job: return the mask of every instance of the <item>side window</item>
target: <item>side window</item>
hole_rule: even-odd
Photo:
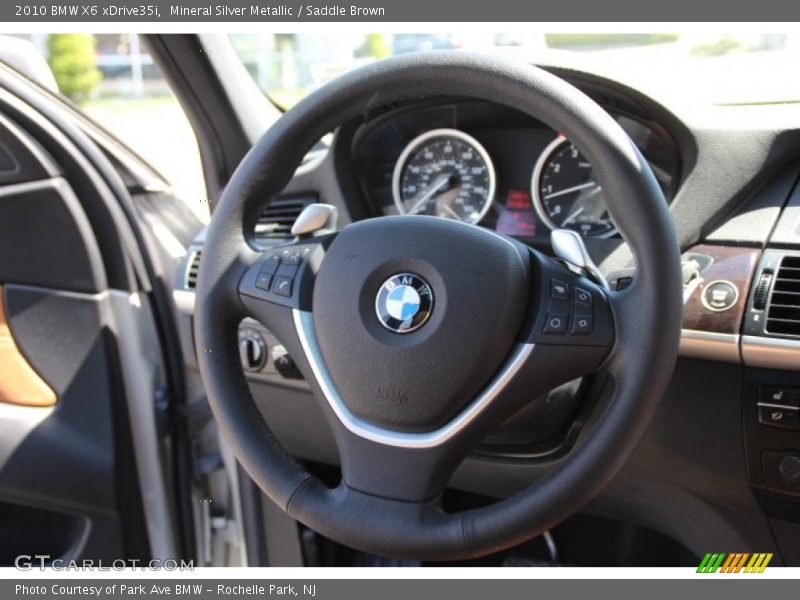
[[[191,126],[180,105],[137,35],[129,34],[31,34],[19,36],[35,46],[52,74],[50,85],[72,100],[89,116],[131,148],[161,173],[171,184],[176,195],[187,204],[202,221],[208,221],[208,204],[197,144]],[[0,38],[0,52],[6,43]],[[49,73],[42,76],[46,83]]]

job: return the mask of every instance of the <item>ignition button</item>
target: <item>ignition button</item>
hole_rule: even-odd
[[[702,293],[702,303],[705,308],[713,312],[721,312],[731,309],[737,302],[739,295],[738,289],[733,283],[723,280],[717,280],[706,285]]]

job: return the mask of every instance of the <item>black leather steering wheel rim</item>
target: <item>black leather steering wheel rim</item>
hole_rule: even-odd
[[[207,233],[196,291],[195,336],[200,372],[219,428],[246,471],[268,496],[294,518],[334,540],[378,554],[428,559],[455,559],[487,554],[523,542],[577,511],[609,482],[634,450],[656,410],[673,369],[679,341],[682,309],[680,254],[667,204],[646,162],[624,132],[606,112],[576,88],[539,68],[493,57],[457,52],[430,52],[388,59],[346,74],[308,96],[273,125],[248,153],[228,184],[214,214]],[[605,191],[609,211],[637,261],[637,276],[629,289],[608,294],[614,312],[615,344],[602,367],[614,377],[614,394],[605,411],[557,470],[526,490],[490,506],[451,515],[438,508],[436,501],[406,502],[365,493],[343,484],[331,490],[300,467],[275,439],[253,401],[238,358],[236,331],[243,316],[249,314],[236,292],[244,274],[259,254],[250,236],[261,208],[283,190],[306,151],[323,135],[365,111],[407,99],[434,96],[469,97],[501,103],[534,116],[573,141],[591,162]],[[292,337],[291,322],[269,324],[277,338]]]

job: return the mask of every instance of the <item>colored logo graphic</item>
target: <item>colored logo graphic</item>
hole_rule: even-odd
[[[411,332],[422,326],[429,319],[433,305],[433,293],[428,283],[420,277],[411,273],[401,273],[391,277],[385,281],[377,293],[375,307],[377,317],[383,326],[393,332],[402,334]]]
[[[697,570],[697,573],[763,573],[769,564],[773,556],[773,553],[732,553],[728,554],[724,553],[706,553]]]
[[[389,315],[394,318],[403,321],[411,318],[419,312],[420,304],[420,297],[416,290],[412,287],[407,285],[401,285],[394,288],[389,294],[386,300],[386,309]]]

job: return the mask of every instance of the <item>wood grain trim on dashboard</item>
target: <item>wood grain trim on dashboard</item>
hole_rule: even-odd
[[[21,352],[15,341],[6,317],[3,289],[0,285],[0,402],[33,407],[46,407],[54,405],[57,401],[57,395],[49,385],[40,377]]]
[[[685,302],[683,324],[683,329],[724,334],[739,334],[755,268],[760,256],[760,250],[751,248],[703,245],[692,247],[690,252],[707,256],[712,259],[711,265],[702,275],[702,279]],[[738,292],[736,301],[731,308],[718,312],[709,309],[702,300],[706,286],[719,281],[724,281],[733,284]]]

